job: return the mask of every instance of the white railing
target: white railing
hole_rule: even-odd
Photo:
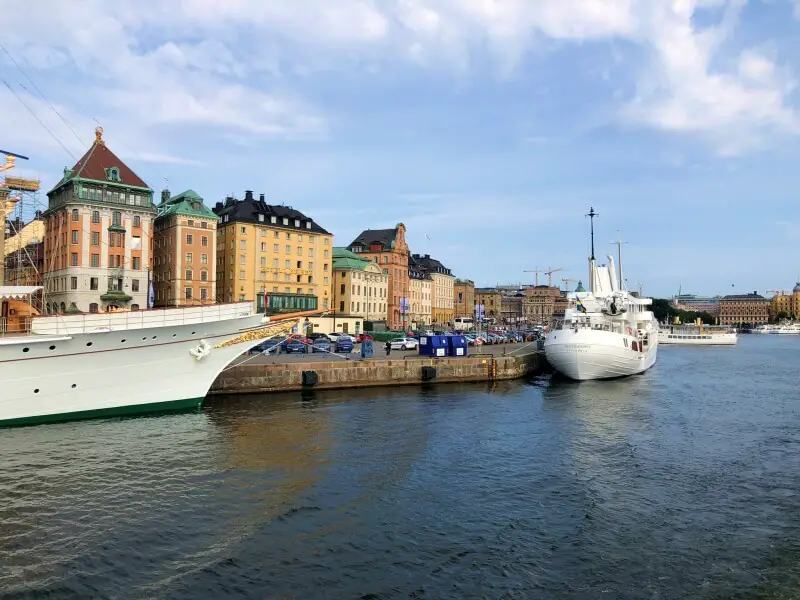
[[[69,315],[44,316],[33,319],[31,332],[36,334],[55,335],[66,335],[93,332],[125,330],[175,326],[213,322],[250,316],[255,314],[252,301],[239,303],[219,304],[196,307],[179,307],[134,311]]]
[[[0,317],[0,338],[11,336],[28,335],[31,324],[31,318],[27,316],[10,320],[4,317]]]

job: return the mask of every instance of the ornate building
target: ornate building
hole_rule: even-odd
[[[784,314],[793,319],[800,317],[800,281],[794,287],[791,293],[781,292],[773,296],[770,301],[770,319],[775,320],[779,315]]]
[[[170,198],[169,191],[163,189],[154,227],[154,302],[156,306],[203,305],[213,303],[216,296],[216,237],[217,215],[203,203],[203,199],[192,189]]]
[[[405,238],[406,229],[403,223],[398,223],[394,229],[370,230],[363,230],[346,249],[378,264],[382,271],[389,276],[387,311],[387,324],[390,329],[406,329],[409,324],[410,298],[409,255],[408,248]]]
[[[333,309],[341,315],[356,315],[372,322],[386,320],[387,316],[389,276],[375,262],[371,261],[344,248],[336,247],[333,251],[333,287],[332,291]]]
[[[95,141],[83,157],[70,169],[65,169],[62,178],[48,194],[48,208],[43,215],[46,228],[44,251],[46,300],[45,311],[50,313],[67,311],[98,312],[114,307],[136,310],[147,306],[153,239],[153,222],[156,212],[152,200],[152,189],[108,148],[102,138],[103,129],[97,127]]]
[[[454,286],[456,279],[448,268],[439,261],[427,255],[412,254],[411,259],[418,267],[429,275],[431,282],[431,324],[442,325],[452,324],[454,317]]]
[[[524,322],[530,325],[537,325],[549,323],[552,320],[556,304],[561,295],[560,288],[542,285],[527,288],[524,290],[525,300],[523,306],[523,312]]]
[[[498,289],[492,288],[475,288],[475,301],[476,305],[483,306],[483,313],[486,320],[491,322],[500,323],[502,316],[502,294]]]
[[[475,317],[475,289],[474,282],[470,280],[456,279],[454,286],[454,318],[463,317]]]
[[[408,274],[409,280],[410,312],[410,326],[419,329],[431,325],[432,321],[432,286],[433,282],[429,273],[411,256],[409,260]]]
[[[720,299],[719,304],[719,322],[723,325],[732,325],[744,324],[755,325],[769,323],[769,312],[770,304],[769,300],[760,295],[755,291],[749,294],[727,295]]]
[[[262,193],[257,201],[248,189],[243,201],[229,197],[215,205],[213,212],[218,216],[216,254],[216,296],[218,302],[255,301],[258,311],[267,313],[312,310],[329,310],[331,303],[332,256],[333,236],[311,218],[288,206],[267,204]]]

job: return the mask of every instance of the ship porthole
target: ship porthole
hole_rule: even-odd
[[[143,337],[142,340],[145,341],[148,339],[145,337]]]
[[[23,348],[23,352],[25,353],[29,352],[29,348],[25,347],[27,348]]]
[[[38,394],[40,390],[37,388],[38,389],[34,389],[34,393],[37,394]]]
[[[86,345],[87,347],[91,347],[93,344],[93,342],[87,342]]]
[[[152,338],[153,340],[157,339],[157,336],[153,336]]]
[[[173,333],[172,337],[175,338],[177,335],[178,334]]]
[[[53,350],[55,350],[56,346],[52,345],[48,348],[52,351]]]
[[[126,343],[126,339],[123,339],[122,338],[121,343],[125,344],[123,343]]]
[[[77,386],[77,384],[72,384],[71,387],[73,389],[75,389]]]
[[[195,335],[197,333],[193,331],[191,334],[191,335]]]

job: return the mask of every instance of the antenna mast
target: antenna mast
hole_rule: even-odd
[[[595,260],[594,238],[593,221],[596,216],[600,216],[594,210],[591,206],[589,212],[586,216],[590,217],[591,241],[591,255],[590,259]]]
[[[621,250],[621,246],[627,242],[620,239],[619,235],[619,231],[617,231],[617,240],[611,242],[612,244],[617,245],[618,251],[618,271],[619,289],[623,291],[623,274],[622,267]]]

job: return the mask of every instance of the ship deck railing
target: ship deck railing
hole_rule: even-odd
[[[256,315],[252,301],[201,306],[172,307],[133,311],[98,313],[90,313],[38,316],[31,318],[27,317],[19,319],[0,319],[0,337],[26,335],[69,335],[108,331],[132,330],[187,325],[220,321]]]

